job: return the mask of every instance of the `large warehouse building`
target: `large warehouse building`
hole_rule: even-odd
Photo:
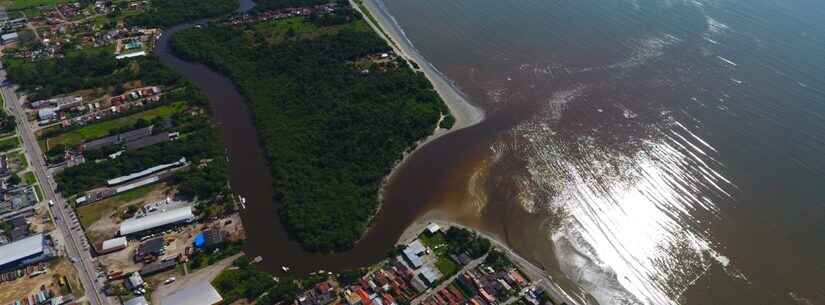
[[[161,299],[161,305],[211,305],[220,304],[223,300],[221,296],[215,288],[208,282],[200,282],[178,291]]]
[[[1,246],[0,247],[0,272],[10,271],[50,259],[54,256],[54,251],[48,246],[46,237],[42,234],[38,234]]]
[[[158,212],[139,218],[133,218],[123,221],[120,226],[119,234],[122,236],[147,234],[185,223],[189,223],[194,221],[195,217],[191,206],[172,209],[164,212]]]

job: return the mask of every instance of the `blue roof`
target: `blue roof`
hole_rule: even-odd
[[[195,247],[200,248],[201,248],[204,246],[205,242],[205,234],[202,232],[195,237],[194,243]]]

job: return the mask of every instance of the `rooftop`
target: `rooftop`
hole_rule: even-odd
[[[125,305],[149,305],[149,304],[145,297],[141,296],[140,296],[130,299],[124,303],[122,304]]]
[[[162,298],[160,304],[163,305],[211,305],[219,303],[223,300],[217,290],[208,282],[200,282],[198,283],[178,291]]]
[[[194,220],[194,216],[191,205],[186,207],[178,208],[162,212],[155,213],[139,218],[133,218],[123,221],[120,226],[120,235],[127,235],[179,222],[189,222]]]
[[[0,267],[4,266],[4,265],[15,262],[21,259],[41,253],[44,251],[44,234],[38,234],[13,242],[6,245],[0,246]]]

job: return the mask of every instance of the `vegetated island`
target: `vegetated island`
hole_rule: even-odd
[[[378,193],[382,180],[406,151],[414,148],[416,142],[432,133],[438,123],[449,129],[452,119],[440,120],[442,116],[449,116],[449,110],[422,73],[413,71],[404,59],[395,55],[388,46],[347,2],[259,0],[258,14],[237,22],[226,22],[181,31],[172,37],[172,46],[178,55],[187,60],[201,62],[229,76],[248,100],[273,176],[276,201],[280,203],[280,217],[287,230],[308,250],[328,252],[350,249],[364,232],[379,206]],[[277,9],[297,4],[314,6],[303,14],[281,15]]]

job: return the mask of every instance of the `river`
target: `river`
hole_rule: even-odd
[[[825,212],[825,86],[824,5],[811,0],[789,2],[732,0],[726,1],[606,0],[552,1],[480,0],[389,0],[376,2],[395,18],[418,50],[488,114],[483,122],[436,139],[413,153],[386,188],[384,206],[365,237],[351,251],[330,255],[307,253],[291,240],[279,222],[266,162],[243,98],[228,79],[204,67],[177,59],[169,52],[169,35],[190,25],[173,27],[160,40],[157,51],[162,61],[197,84],[208,96],[232,163],[232,189],[248,199],[248,209],[241,213],[248,237],[247,254],[264,258],[264,268],[277,274],[284,265],[301,274],[321,269],[335,271],[369,265],[384,257],[406,227],[423,215],[437,215],[493,234],[527,258],[538,263],[586,304],[825,304],[825,291],[820,280],[825,273]]]
[[[171,27],[164,32],[157,44],[155,51],[165,65],[182,74],[196,85],[208,97],[213,113],[213,120],[217,126],[231,161],[230,183],[234,192],[246,198],[248,208],[240,213],[247,235],[246,253],[251,257],[261,256],[263,268],[275,274],[283,274],[282,265],[290,268],[290,274],[306,274],[320,270],[339,271],[369,266],[386,257],[407,225],[413,222],[419,211],[418,206],[410,205],[383,209],[374,219],[369,231],[354,248],[346,252],[331,254],[307,253],[289,236],[280,222],[277,211],[277,202],[273,202],[273,192],[272,181],[260,142],[251,115],[242,95],[238,91],[231,80],[201,64],[187,62],[175,56],[170,47],[170,36],[179,31],[203,23],[203,20]],[[240,12],[254,7],[252,0],[241,0]]]

